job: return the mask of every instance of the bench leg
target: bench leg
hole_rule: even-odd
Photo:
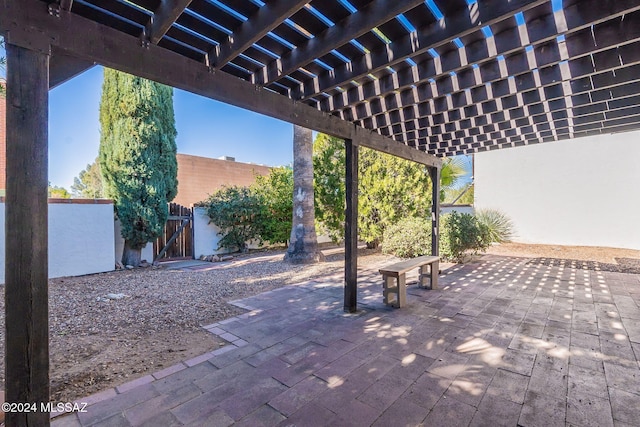
[[[396,294],[395,289],[395,278],[391,276],[383,276],[384,283],[383,286],[383,304],[390,305],[394,304],[397,299],[397,295],[393,297],[394,294]]]
[[[400,308],[404,307],[406,304],[406,278],[405,274],[401,274],[398,279],[398,303],[397,307]]]
[[[433,290],[438,289],[439,264],[439,261],[434,261],[431,265],[430,269],[431,275],[430,279],[431,283],[431,289]]]
[[[427,265],[423,265],[419,267],[419,271],[418,282],[419,287],[424,289],[427,288],[426,280],[427,276],[427,270],[426,272]]]

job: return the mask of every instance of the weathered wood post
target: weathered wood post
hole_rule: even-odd
[[[5,305],[6,318],[5,323],[5,398],[7,402],[19,402],[37,404],[37,412],[13,412],[5,414],[7,426],[49,426],[49,412],[40,412],[40,405],[49,401],[48,255],[47,247],[48,237],[47,175],[48,171],[48,114],[49,60],[48,45],[45,41],[39,50],[27,49],[13,44],[10,36],[6,45],[7,61],[7,127],[6,154],[7,174],[5,230],[6,234]]]
[[[431,254],[435,256],[439,255],[439,242],[440,232],[439,228],[440,208],[440,167],[429,167],[429,171],[432,184],[432,210],[431,214],[432,226],[432,249]]]
[[[345,278],[344,301],[344,310],[352,313],[357,310],[357,263],[358,215],[358,159],[359,147],[350,139],[345,140],[346,160],[346,178],[345,193],[346,199],[345,222]]]

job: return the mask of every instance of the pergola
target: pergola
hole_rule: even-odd
[[[357,152],[362,145],[427,165],[434,183],[434,248],[437,248],[438,188],[441,157],[640,128],[640,1],[636,0],[136,0],[4,0],[0,2],[0,30],[6,37],[8,62],[7,120],[6,265],[6,401],[11,402],[45,402],[49,401],[48,356],[47,260],[47,136],[48,90],[97,63],[345,139],[347,158],[347,189],[345,310],[356,310],[356,286]],[[48,413],[8,414],[8,425],[48,425]]]

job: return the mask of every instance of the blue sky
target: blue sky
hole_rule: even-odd
[[[293,163],[292,142],[293,130],[291,124],[176,89],[174,93],[174,106],[177,132],[177,144],[179,153],[215,158],[226,156],[235,157],[238,162],[250,162],[272,166],[287,165]],[[100,137],[99,130],[99,106],[103,76],[103,68],[97,66],[50,91],[49,134],[49,180],[52,185],[66,187],[69,191],[74,178],[97,157]]]
[[[272,166],[284,165],[292,163],[292,125],[287,123],[175,89],[174,94],[174,106],[176,122],[178,152],[206,157],[232,156],[241,162],[250,162]],[[99,144],[99,106],[103,76],[102,68],[97,66],[50,91],[49,126],[49,179],[52,184],[69,189],[75,176],[97,157]]]

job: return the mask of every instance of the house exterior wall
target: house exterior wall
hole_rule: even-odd
[[[255,183],[255,175],[268,175],[271,168],[266,166],[237,162],[229,160],[214,159],[183,154],[177,154],[178,170],[178,193],[173,202],[184,206],[188,206],[204,200],[211,194],[225,186],[247,186]]]
[[[49,234],[48,255],[49,277],[75,276],[110,271],[114,269],[113,208],[112,202],[104,200],[96,201],[72,201],[68,199],[50,199],[48,217]],[[0,229],[0,283],[4,283],[5,265],[5,229],[3,225]],[[5,223],[5,202],[0,200],[0,225]]]
[[[640,249],[640,227],[637,222],[640,215],[640,168],[638,164],[640,157],[640,132],[599,136],[478,153],[474,159],[475,209],[490,208],[499,209],[510,217],[515,226],[515,241],[526,243],[612,247]]]

